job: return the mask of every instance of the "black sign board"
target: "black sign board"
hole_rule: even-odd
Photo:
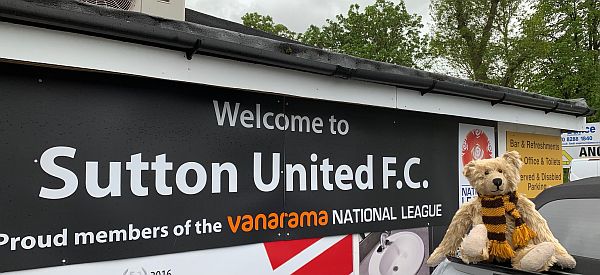
[[[2,64],[0,70],[0,172],[0,272],[50,266],[146,256],[270,241],[447,224],[456,210],[457,186],[456,153],[458,122],[451,117],[348,104],[296,98],[214,87],[131,77]]]

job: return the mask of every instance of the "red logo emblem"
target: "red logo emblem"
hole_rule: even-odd
[[[462,162],[463,166],[469,163],[470,161],[483,159],[492,158],[492,144],[486,134],[482,130],[478,129],[474,129],[468,133],[463,141],[461,152]]]

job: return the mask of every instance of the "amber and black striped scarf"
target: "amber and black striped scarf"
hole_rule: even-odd
[[[509,259],[515,256],[512,248],[509,244],[506,239],[507,226],[505,213],[507,213],[513,217],[515,221],[515,228],[512,235],[512,243],[517,247],[525,246],[532,239],[537,235],[525,224],[519,212],[516,208],[518,198],[515,191],[505,195],[487,196],[478,195],[482,206],[481,213],[483,222],[487,230],[487,235],[490,242],[489,252],[490,256],[495,256],[502,259]]]

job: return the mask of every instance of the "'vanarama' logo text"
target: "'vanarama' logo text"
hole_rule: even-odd
[[[326,226],[329,221],[328,212],[321,210],[317,212],[315,211],[291,212],[271,213],[267,215],[263,214],[235,216],[236,217],[228,216],[227,218],[230,229],[234,234],[240,229],[245,232],[264,230],[273,230],[277,229],[290,228],[318,226]]]

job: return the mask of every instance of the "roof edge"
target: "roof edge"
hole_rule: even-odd
[[[71,1],[62,0],[54,1],[6,0],[0,2],[0,20],[97,36],[182,51],[190,59],[197,53],[296,70],[324,75],[384,84],[420,91],[422,95],[433,93],[489,101],[491,105],[505,104],[543,111],[578,116],[588,116],[596,113],[583,100],[567,100],[529,93],[514,89],[481,83],[370,60],[330,52],[301,44],[279,41],[186,22],[165,19],[134,12],[117,10]]]

